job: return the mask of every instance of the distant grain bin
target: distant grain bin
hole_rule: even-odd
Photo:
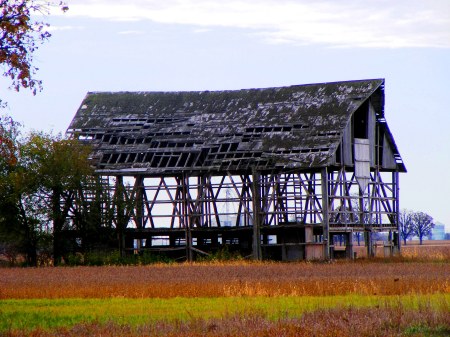
[[[374,79],[259,89],[228,91],[176,92],[92,92],[87,94],[67,131],[93,147],[92,156],[96,171],[108,188],[112,202],[101,207],[102,212],[116,214],[113,223],[119,238],[118,243],[122,251],[139,251],[162,252],[190,260],[225,248],[256,259],[271,259],[288,260],[333,258],[335,254],[334,237],[344,237],[346,243],[343,255],[353,258],[352,234],[363,233],[369,256],[374,254],[373,233],[388,232],[384,251],[391,253],[399,249],[398,221],[399,203],[399,173],[406,170],[385,118],[384,109],[384,79]]]
[[[429,235],[429,239],[434,240],[445,240],[446,233],[444,224],[439,222],[436,222],[434,228],[433,227],[430,237]]]

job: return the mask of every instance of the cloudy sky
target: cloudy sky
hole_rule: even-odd
[[[64,132],[87,91],[163,91],[236,89],[375,78],[386,78],[386,117],[408,170],[401,178],[401,207],[430,213],[437,221],[446,223],[450,232],[450,130],[449,98],[450,94],[450,0],[314,0],[220,0],[70,0],[67,14],[57,10],[45,19],[51,24],[52,39],[40,48],[35,58],[39,78],[43,80],[44,90],[35,96],[25,91],[18,93],[8,90],[8,80],[0,79],[0,97],[10,103],[7,112],[30,129]]]

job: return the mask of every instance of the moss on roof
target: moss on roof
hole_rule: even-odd
[[[91,92],[87,94],[70,125],[68,131],[85,138],[94,145],[99,170],[123,171],[135,168],[146,169],[148,174],[164,171],[227,169],[241,170],[252,166],[262,169],[278,166],[303,168],[328,166],[340,142],[341,135],[352,115],[364,101],[371,97],[379,116],[383,114],[384,79],[367,80],[301,85],[274,88],[191,92]],[[113,153],[134,154],[123,159],[110,160]],[[187,163],[175,162],[177,156],[182,158]],[[157,156],[166,156],[158,163],[154,160]],[[146,158],[141,161],[137,159],[141,153]]]

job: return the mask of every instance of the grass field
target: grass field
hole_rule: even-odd
[[[244,335],[257,336],[450,336],[450,266],[445,247],[414,248],[411,244],[411,253],[401,258],[389,260],[380,259],[325,263],[256,263],[239,261],[226,263],[162,264],[146,266],[132,266],[34,268],[0,268],[0,336],[151,336],[155,335],[222,336]]]
[[[436,294],[432,295],[386,296],[365,296],[357,295],[314,297],[304,296],[271,297],[222,297],[210,298],[133,299],[123,298],[101,299],[55,299],[5,300],[0,302],[0,331],[6,332],[25,330],[32,331],[39,328],[47,331],[84,324],[99,325],[106,325],[112,322],[117,326],[125,326],[134,327],[151,326],[161,322],[174,324],[203,321],[203,322],[250,317],[262,319],[268,322],[292,322],[306,313],[311,314],[318,311],[324,313],[338,310],[345,311],[352,310],[359,312],[370,310],[375,313],[377,310],[394,312],[399,311],[403,313],[422,312],[432,313],[435,318],[449,311],[450,295]],[[445,317],[440,317],[441,321],[445,322]]]
[[[133,266],[86,267],[64,268],[24,268],[0,269],[0,299],[16,298],[107,298],[111,297],[148,298],[248,296],[316,296],[353,294],[368,295],[391,295],[445,293],[450,292],[450,263],[440,262],[382,262],[361,261],[363,262],[315,263],[258,263],[238,262],[234,263],[180,264],[169,265],[163,264],[137,267]]]

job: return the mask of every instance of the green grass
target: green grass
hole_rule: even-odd
[[[413,337],[415,336],[428,337],[448,337],[450,333],[450,327],[443,326],[439,326],[435,328],[431,328],[427,326],[419,325],[414,325],[404,330],[404,334],[405,336],[409,336]]]
[[[433,295],[377,296],[348,295],[342,296],[308,297],[235,297],[211,298],[181,298],[159,299],[152,298],[138,299],[121,298],[99,299],[53,299],[0,300],[0,331],[15,330],[29,330],[37,328],[50,329],[57,327],[70,327],[78,323],[104,323],[112,321],[118,324],[123,324],[135,326],[156,321],[172,321],[181,320],[219,318],[235,315],[257,313],[274,320],[279,318],[298,317],[303,313],[321,309],[345,307],[364,307],[401,306],[406,309],[417,310],[425,306],[430,306],[436,310],[448,310],[450,299],[450,294],[437,294]]]

